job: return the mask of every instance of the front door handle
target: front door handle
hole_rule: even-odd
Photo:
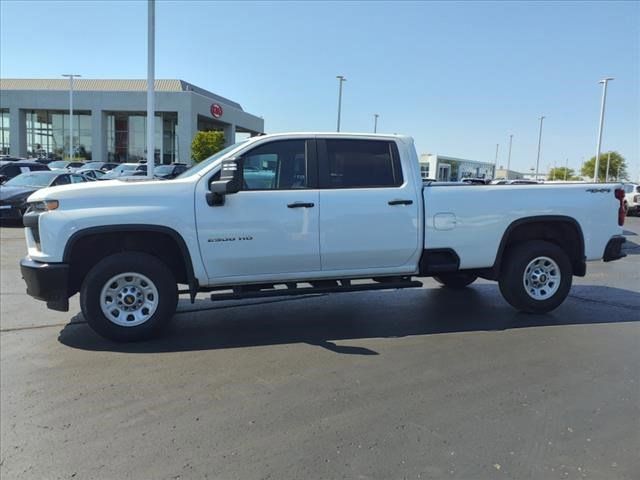
[[[395,199],[397,200],[392,200],[387,203],[390,205],[409,205],[413,204],[413,200],[407,200]]]
[[[314,207],[314,203],[308,202],[295,202],[287,205],[288,208],[310,208]]]

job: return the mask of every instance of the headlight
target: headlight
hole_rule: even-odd
[[[56,200],[43,200],[45,201],[32,202],[28,204],[29,211],[39,212],[43,212],[55,210],[59,207],[59,202]]]

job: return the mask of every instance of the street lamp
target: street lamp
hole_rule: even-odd
[[[538,119],[540,120],[539,135],[537,154],[536,166],[535,173],[535,178],[536,182],[538,180],[539,166],[541,147],[542,127],[544,118],[547,118],[544,116],[542,116]]]
[[[78,74],[62,74],[63,77],[69,78],[69,115],[70,119],[69,126],[69,160],[73,159],[73,95],[74,79],[82,76]]]
[[[374,114],[374,133],[377,133],[377,125],[379,114],[375,113],[377,114]]]
[[[511,170],[510,169],[510,165],[512,146],[512,140],[514,135],[512,134],[510,134],[509,148],[508,152],[507,171]]]
[[[495,162],[494,169],[494,176],[493,174],[494,180],[497,176],[498,159],[499,145],[500,144],[496,144]]]
[[[338,106],[337,127],[337,132],[340,132],[341,113],[342,91],[342,84],[347,80],[343,75],[339,75],[335,77],[339,80],[339,87]]]
[[[600,117],[597,144],[597,150],[595,160],[594,178],[594,182],[598,182],[599,158],[600,152],[604,120],[606,96],[608,82],[614,79],[613,77],[607,77],[599,81],[603,86]]]
[[[153,176],[155,164],[155,147],[154,143],[155,137],[154,87],[155,65],[155,0],[148,0],[148,53],[147,57],[148,63],[147,94],[147,177],[151,179]]]

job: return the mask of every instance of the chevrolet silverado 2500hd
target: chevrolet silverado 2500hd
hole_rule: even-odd
[[[79,291],[82,311],[90,326],[105,337],[125,341],[144,339],[158,332],[174,314],[179,293],[211,292],[211,298],[221,300],[327,292],[420,287],[415,277],[432,276],[444,286],[461,289],[479,277],[498,281],[503,297],[518,310],[535,313],[553,310],[567,297],[574,275],[585,276],[587,259],[609,261],[621,258],[624,190],[617,184],[512,185],[423,184],[412,138],[402,136],[308,133],[261,135],[233,145],[170,181],[110,181],[43,189],[31,195],[24,219],[28,255],[20,262],[29,295],[46,302],[49,308],[65,311],[69,308],[68,298]]]

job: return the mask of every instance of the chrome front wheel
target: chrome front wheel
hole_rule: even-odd
[[[526,267],[523,274],[523,283],[525,290],[529,296],[535,300],[545,300],[552,297],[558,291],[561,281],[561,272],[557,263],[551,258],[544,256],[540,256],[530,261]]]
[[[158,290],[153,282],[146,276],[135,272],[126,272],[114,276],[105,283],[100,294],[100,307],[106,318],[117,325],[125,327],[132,327],[140,325],[148,320],[157,310],[159,299]]]

